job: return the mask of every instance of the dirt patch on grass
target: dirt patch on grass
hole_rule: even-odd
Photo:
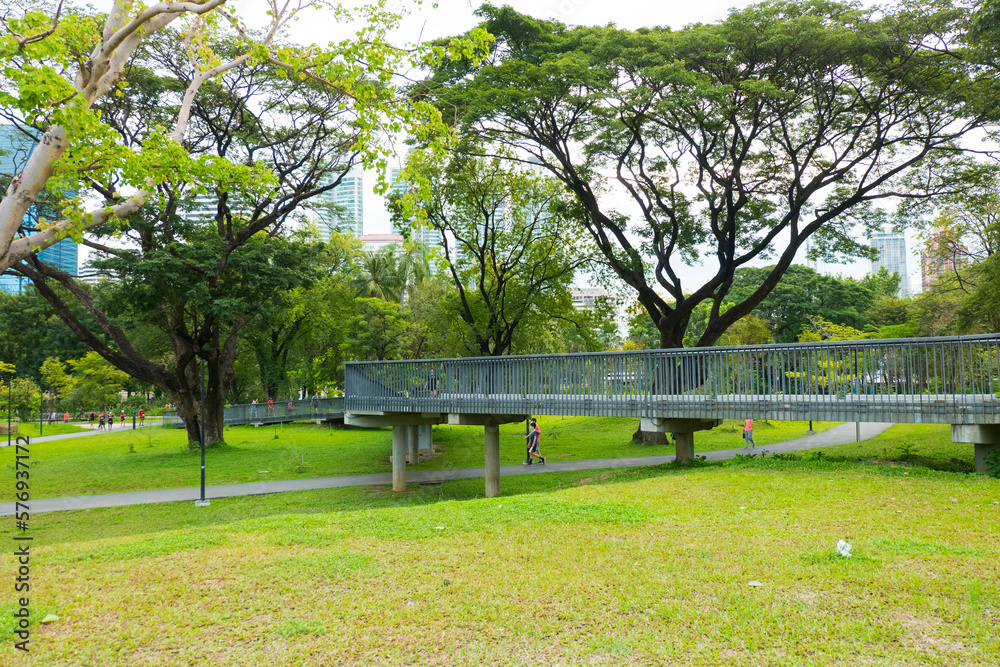
[[[898,610],[893,616],[893,620],[901,625],[906,632],[903,641],[917,650],[927,653],[936,653],[955,654],[964,652],[966,648],[963,642],[943,639],[937,635],[942,624],[938,619],[926,617],[919,617],[903,610]]]
[[[600,474],[578,480],[575,485],[579,486],[601,482],[605,481],[611,477],[611,473],[606,472]]]

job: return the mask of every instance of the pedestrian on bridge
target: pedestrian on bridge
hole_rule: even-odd
[[[745,442],[745,449],[751,447],[755,448],[755,442],[753,438],[753,419],[746,419],[744,422],[744,429],[743,434]]]
[[[429,390],[430,397],[434,399],[437,395],[438,385],[438,379],[433,368],[431,368],[427,379],[424,386],[424,390]]]

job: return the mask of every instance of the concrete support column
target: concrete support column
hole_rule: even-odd
[[[418,445],[418,426],[413,425],[405,427],[407,430],[406,440],[407,438],[408,457],[408,461],[411,465],[419,462]]]
[[[693,458],[694,454],[694,432],[675,432],[676,445],[675,448],[675,461],[680,462],[684,462]]]
[[[419,441],[418,450],[428,450],[432,449],[433,443],[433,426],[429,424],[423,424],[418,427],[418,439]]]
[[[402,492],[406,490],[406,481],[405,477],[406,461],[406,445],[408,426],[393,426],[392,435],[392,458],[393,492]]]
[[[975,451],[975,468],[976,472],[987,473],[991,471],[987,459],[992,454],[996,458],[995,469],[992,475],[1000,477],[1000,444],[988,444],[978,443],[974,445]]]
[[[489,422],[484,425],[485,433],[485,497],[490,498],[498,496],[500,492],[500,477],[499,426],[496,422]]]
[[[974,444],[975,452],[975,472],[986,473],[990,472],[990,467],[987,460],[991,455],[1000,457],[1000,453],[995,454],[1000,448],[1000,424],[969,424],[957,425],[952,424],[952,442],[962,442]]]

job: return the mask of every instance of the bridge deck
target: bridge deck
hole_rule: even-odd
[[[606,416],[689,419],[745,419],[892,422],[966,424],[985,424],[1000,423],[1000,397],[986,394],[951,394],[810,396],[768,395],[621,395],[615,396],[544,394],[441,394],[436,397],[378,397],[370,401],[359,397],[348,402],[347,412],[360,413],[385,412],[422,413],[591,416]]]

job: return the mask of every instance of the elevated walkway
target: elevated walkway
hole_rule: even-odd
[[[225,408],[225,425],[251,425],[260,426],[279,423],[288,423],[296,421],[314,421],[318,422],[335,421],[344,421],[344,398],[319,398],[315,406],[312,399],[285,401],[276,401],[271,409],[266,403],[232,405]],[[174,410],[164,410],[162,426],[170,428],[183,428],[184,423]]]
[[[405,490],[405,455],[416,461],[415,428],[438,424],[479,424],[485,427],[486,495],[493,495],[499,491],[498,424],[523,420],[529,415],[621,416],[640,419],[643,430],[676,433],[679,460],[693,455],[693,432],[712,428],[723,419],[819,420],[823,421],[937,423],[952,424],[953,441],[975,444],[977,470],[986,471],[988,458],[1000,455],[1000,333],[977,336],[640,351],[603,353],[348,363],[345,368],[345,424],[394,426],[394,490]]]

